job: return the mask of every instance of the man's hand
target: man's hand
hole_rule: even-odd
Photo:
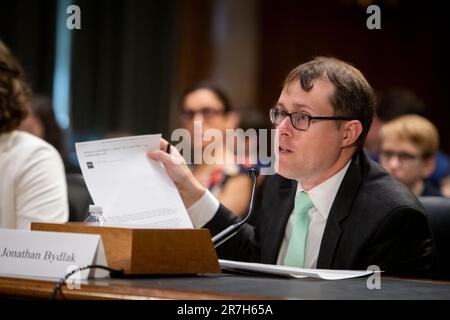
[[[185,161],[176,148],[170,146],[170,155],[164,151],[167,149],[168,143],[165,139],[161,139],[160,146],[160,150],[156,151],[148,151],[147,156],[152,160],[161,161],[163,164],[169,177],[173,180],[180,194],[186,208],[190,207],[202,197],[206,190],[194,176],[188,167]]]

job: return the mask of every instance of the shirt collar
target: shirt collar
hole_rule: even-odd
[[[327,219],[332,205],[339,188],[346,173],[351,162],[350,159],[347,164],[337,173],[320,184],[313,188],[307,192],[314,206],[322,217],[322,218]],[[300,183],[298,183],[297,192],[304,191]]]

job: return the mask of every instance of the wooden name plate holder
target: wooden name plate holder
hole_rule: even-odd
[[[130,275],[157,274],[186,274],[209,273],[221,273],[217,255],[213,246],[209,230],[205,229],[139,229],[101,226],[94,223],[66,223],[62,224],[46,223],[39,223],[33,222],[30,230],[43,231],[96,234],[101,235],[105,251],[108,266],[115,269],[123,269],[125,274]]]

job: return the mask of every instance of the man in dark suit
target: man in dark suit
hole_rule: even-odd
[[[287,76],[281,94],[275,107],[270,110],[271,121],[276,125],[276,175],[267,178],[258,214],[258,221],[255,227],[246,226],[218,250],[220,258],[313,268],[350,269],[364,269],[375,264],[389,274],[415,276],[427,276],[431,266],[433,253],[430,230],[421,206],[413,195],[366,156],[362,148],[373,117],[374,107],[374,97],[372,89],[362,74],[355,68],[337,59],[319,57],[296,68]],[[238,219],[221,205],[194,179],[177,151],[173,150],[170,155],[160,151],[148,153],[151,159],[162,161],[169,175],[174,181],[195,226],[209,228],[213,236]],[[163,151],[167,143],[163,140],[161,146]]]

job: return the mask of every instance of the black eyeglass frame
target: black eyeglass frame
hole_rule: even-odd
[[[277,108],[271,108],[270,111],[270,119],[273,125],[279,125],[279,123],[277,124],[274,119],[274,113],[278,111],[281,111],[284,115],[283,121],[286,116],[289,116],[292,125],[294,129],[302,131],[308,130],[313,120],[340,120],[345,121],[358,120],[356,119],[347,117],[335,116],[331,117],[317,116],[312,116],[307,114],[303,112],[294,112],[290,113],[284,110]],[[303,116],[308,118],[308,124],[306,128],[297,128],[295,124],[294,120],[292,116],[299,114]]]
[[[407,152],[401,152],[403,151],[397,152],[389,150],[380,150],[379,155],[380,159],[384,159],[388,161],[389,161],[394,157],[398,158],[398,160],[402,163],[407,163],[412,162],[418,160],[425,160],[430,157],[426,155],[414,154]]]

